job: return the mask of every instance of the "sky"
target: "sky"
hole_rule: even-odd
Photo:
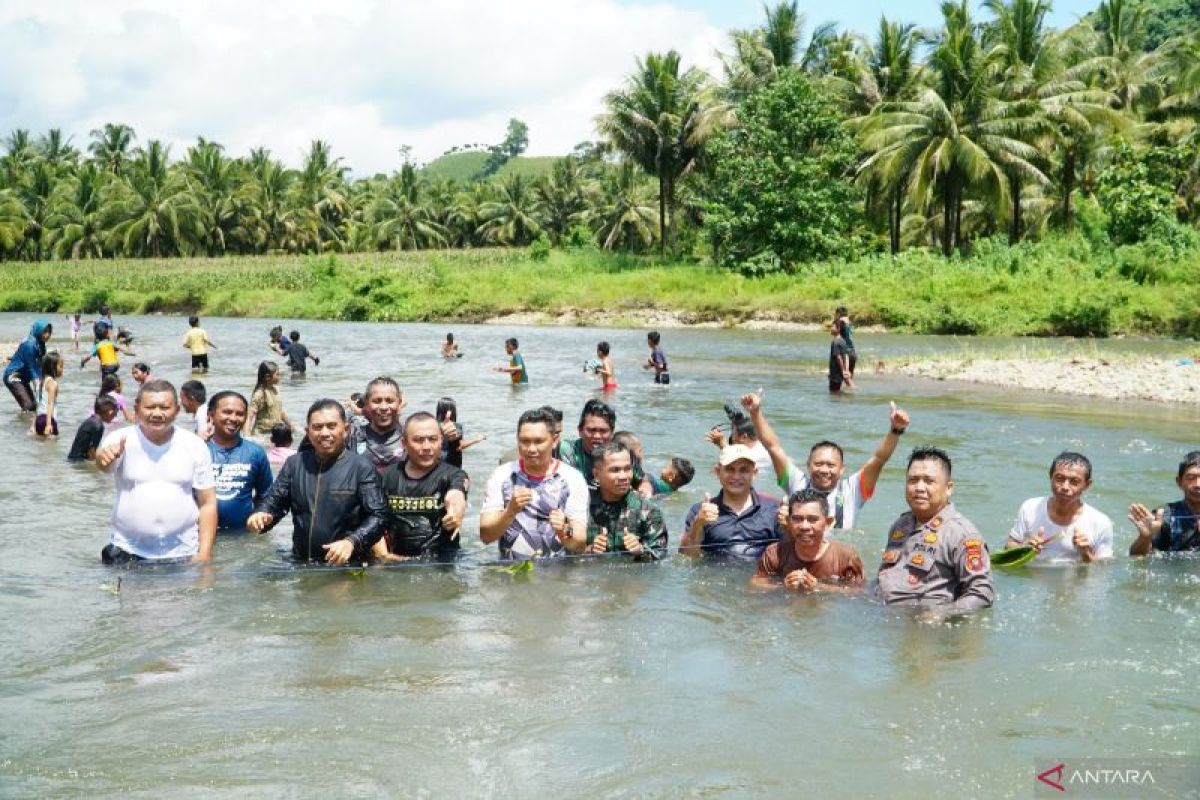
[[[679,50],[685,63],[719,74],[718,50],[725,48],[730,28],[752,28],[763,21],[762,2],[747,0],[379,0],[0,0],[0,137],[19,127],[36,135],[56,126],[71,136],[76,147],[86,149],[90,131],[110,121],[133,125],[140,144],[155,137],[169,144],[176,159],[200,136],[223,144],[231,156],[261,145],[290,165],[297,166],[312,139],[324,139],[356,176],[397,169],[401,146],[409,146],[416,162],[430,161],[454,145],[501,142],[509,117],[529,124],[529,155],[561,155],[595,135],[594,121],[606,92],[619,87],[639,56],[652,51]],[[835,6],[800,0],[810,26],[832,19],[847,29],[870,34],[885,9],[889,17],[933,26],[938,19],[938,0],[842,0]],[[1066,25],[1094,7],[1099,0],[1058,0],[1051,22]]]

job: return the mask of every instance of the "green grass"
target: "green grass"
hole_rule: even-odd
[[[397,321],[480,320],[509,313],[581,311],[581,316],[634,325],[650,310],[678,312],[686,322],[720,321],[732,324],[755,317],[800,322],[825,322],[836,303],[848,304],[858,324],[881,324],[893,330],[923,333],[1041,335],[1103,335],[1133,333],[1166,336],[1200,336],[1200,253],[1173,255],[1153,246],[1096,253],[1082,239],[1074,238],[1012,247],[982,242],[971,259],[946,261],[936,254],[914,251],[895,259],[879,255],[851,262],[816,265],[799,274],[748,278],[701,263],[667,262],[593,251],[553,251],[548,261],[536,261],[520,248],[313,256],[282,256],[0,264],[0,310],[34,312],[93,310],[108,302],[118,313],[200,313],[208,315]],[[1154,264],[1152,280],[1137,265]]]
[[[467,182],[477,177],[488,157],[488,153],[478,152],[459,152],[441,156],[428,164],[421,171],[428,178],[444,178]],[[549,174],[553,163],[559,157],[532,157],[520,156],[508,161],[497,173],[497,178],[503,178],[511,174],[520,174],[526,177],[535,178]]]

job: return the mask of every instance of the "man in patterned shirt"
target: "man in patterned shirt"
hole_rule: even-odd
[[[597,487],[590,491],[587,553],[601,553],[628,552],[640,560],[656,559],[666,551],[668,535],[661,511],[655,502],[634,491],[632,486],[633,460],[630,450],[623,444],[611,442],[597,448],[592,454]]]

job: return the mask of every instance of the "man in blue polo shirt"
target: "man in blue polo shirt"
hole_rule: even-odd
[[[687,515],[680,543],[680,552],[689,555],[710,552],[756,560],[768,544],[781,539],[777,529],[778,500],[760,494],[752,488],[757,469],[753,451],[744,445],[736,444],[722,448],[715,472],[722,487],[716,498],[710,499],[707,493],[704,501],[693,506]]]
[[[242,438],[241,430],[247,418],[248,404],[244,396],[234,391],[222,391],[213,395],[207,408],[212,432],[208,445],[212,460],[218,511],[218,531],[242,531],[257,502],[261,502],[272,485],[272,473],[269,461],[262,447],[256,443]]]

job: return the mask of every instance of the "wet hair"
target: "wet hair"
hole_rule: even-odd
[[[906,469],[911,467],[914,463],[922,461],[939,461],[943,466],[949,478],[952,474],[952,463],[949,455],[943,450],[934,446],[918,446],[912,450],[909,456]]]
[[[144,395],[155,393],[170,393],[173,399],[177,404],[178,400],[176,390],[172,383],[164,379],[156,379],[146,382],[140,387],[135,398],[135,407],[139,405]]]
[[[602,341],[597,344],[597,352],[602,356],[608,356],[610,353],[610,344],[606,341]]]
[[[193,315],[188,318],[189,325],[192,327],[199,327],[199,320],[198,316]]]
[[[557,425],[561,425],[564,418],[564,414],[561,410],[551,406],[547,405],[540,408],[549,413],[555,421]]]
[[[453,343],[454,341],[454,335],[451,331],[446,334],[446,342],[449,343]]]
[[[119,409],[116,401],[111,397],[107,395],[101,395],[96,398],[93,405],[93,409],[96,415],[100,416],[104,413],[110,411],[115,412]]]
[[[517,427],[518,434],[523,426],[529,424],[545,424],[549,432],[553,434],[556,427],[555,422],[555,418],[551,410],[546,407],[541,407],[527,410],[521,414],[518,420]]]
[[[225,399],[232,397],[238,399],[243,405],[248,412],[249,405],[246,397],[237,391],[231,390],[223,390],[216,393],[208,399],[207,408],[209,414],[215,413],[221,402]],[[186,391],[186,383],[181,387],[181,391]]]
[[[181,385],[179,390],[181,394],[198,403],[204,403],[207,396],[207,392],[206,388],[202,382],[195,380],[188,380]]]
[[[363,395],[358,392],[353,392],[349,397],[350,402],[361,411],[363,407]]]
[[[827,512],[827,495],[811,487],[806,488],[795,492],[788,498],[788,512],[791,513],[794,507],[810,503],[816,503],[820,505],[824,516]]]
[[[506,346],[510,346],[515,349],[519,349],[519,344],[517,338],[508,338],[505,342]]]
[[[838,305],[835,310],[835,317],[840,317],[844,316],[848,314],[848,308],[844,305]]]
[[[282,326],[276,325],[269,330],[269,338],[273,341],[277,341],[283,337],[283,331]]]
[[[290,341],[297,342],[300,338],[300,333],[296,330],[292,330],[289,334]]]
[[[1085,472],[1085,479],[1090,481],[1092,476],[1092,466],[1090,460],[1085,456],[1079,453],[1071,451],[1064,451],[1057,455],[1051,463],[1049,473],[1052,476],[1057,469],[1061,467],[1082,467]]]
[[[268,386],[268,380],[278,373],[278,365],[271,361],[265,360],[259,364],[254,390],[272,388]]]
[[[370,395],[373,388],[380,386],[394,388],[396,392],[402,399],[403,395],[397,382],[389,376],[378,376],[367,384],[366,388],[362,394],[358,404],[361,407]],[[355,399],[353,394],[350,399]]]
[[[436,419],[439,423],[445,419],[448,412],[451,420],[457,422],[457,405],[453,398],[447,397],[443,397],[439,399],[436,408]]]
[[[844,452],[841,446],[834,442],[827,440],[823,440],[816,443],[810,448],[809,455],[810,459],[818,450],[828,448],[834,449],[838,454],[840,460],[844,461]]]
[[[678,482],[677,488],[681,488],[691,482],[694,477],[695,471],[693,464],[689,460],[679,457],[672,457],[670,463],[676,474]]]
[[[1177,476],[1177,480],[1181,480],[1189,469],[1200,467],[1200,450],[1195,450],[1187,453],[1179,464]]]
[[[133,369],[149,374],[150,370],[149,366],[144,362],[137,362],[132,365],[132,369]]]
[[[311,404],[306,413],[306,422],[310,422],[314,414],[327,409],[335,409],[341,421],[345,422],[347,418],[345,409],[341,403],[331,398],[319,398]]]
[[[278,422],[270,429],[270,440],[272,444],[277,447],[290,447],[294,440],[293,432],[291,426],[284,422]]]
[[[579,419],[579,427],[583,427],[585,420],[588,416],[596,416],[605,420],[611,428],[615,429],[616,419],[616,412],[607,403],[594,399],[590,399],[584,406]]]
[[[624,453],[629,455],[631,467],[636,461],[632,452],[625,444],[614,441],[610,441],[595,449],[592,455],[593,463],[594,467],[598,467],[604,464],[608,456]]]
[[[52,351],[43,356],[41,363],[41,367],[43,376],[56,377],[62,368],[63,360],[60,354],[56,351]]]
[[[660,343],[661,339],[659,332],[655,331],[651,331],[647,334],[647,338],[650,343],[656,346]]]
[[[100,394],[107,394],[115,391],[119,391],[121,384],[120,378],[116,374],[111,374],[103,377],[100,388]],[[172,386],[172,391],[174,390]]]

